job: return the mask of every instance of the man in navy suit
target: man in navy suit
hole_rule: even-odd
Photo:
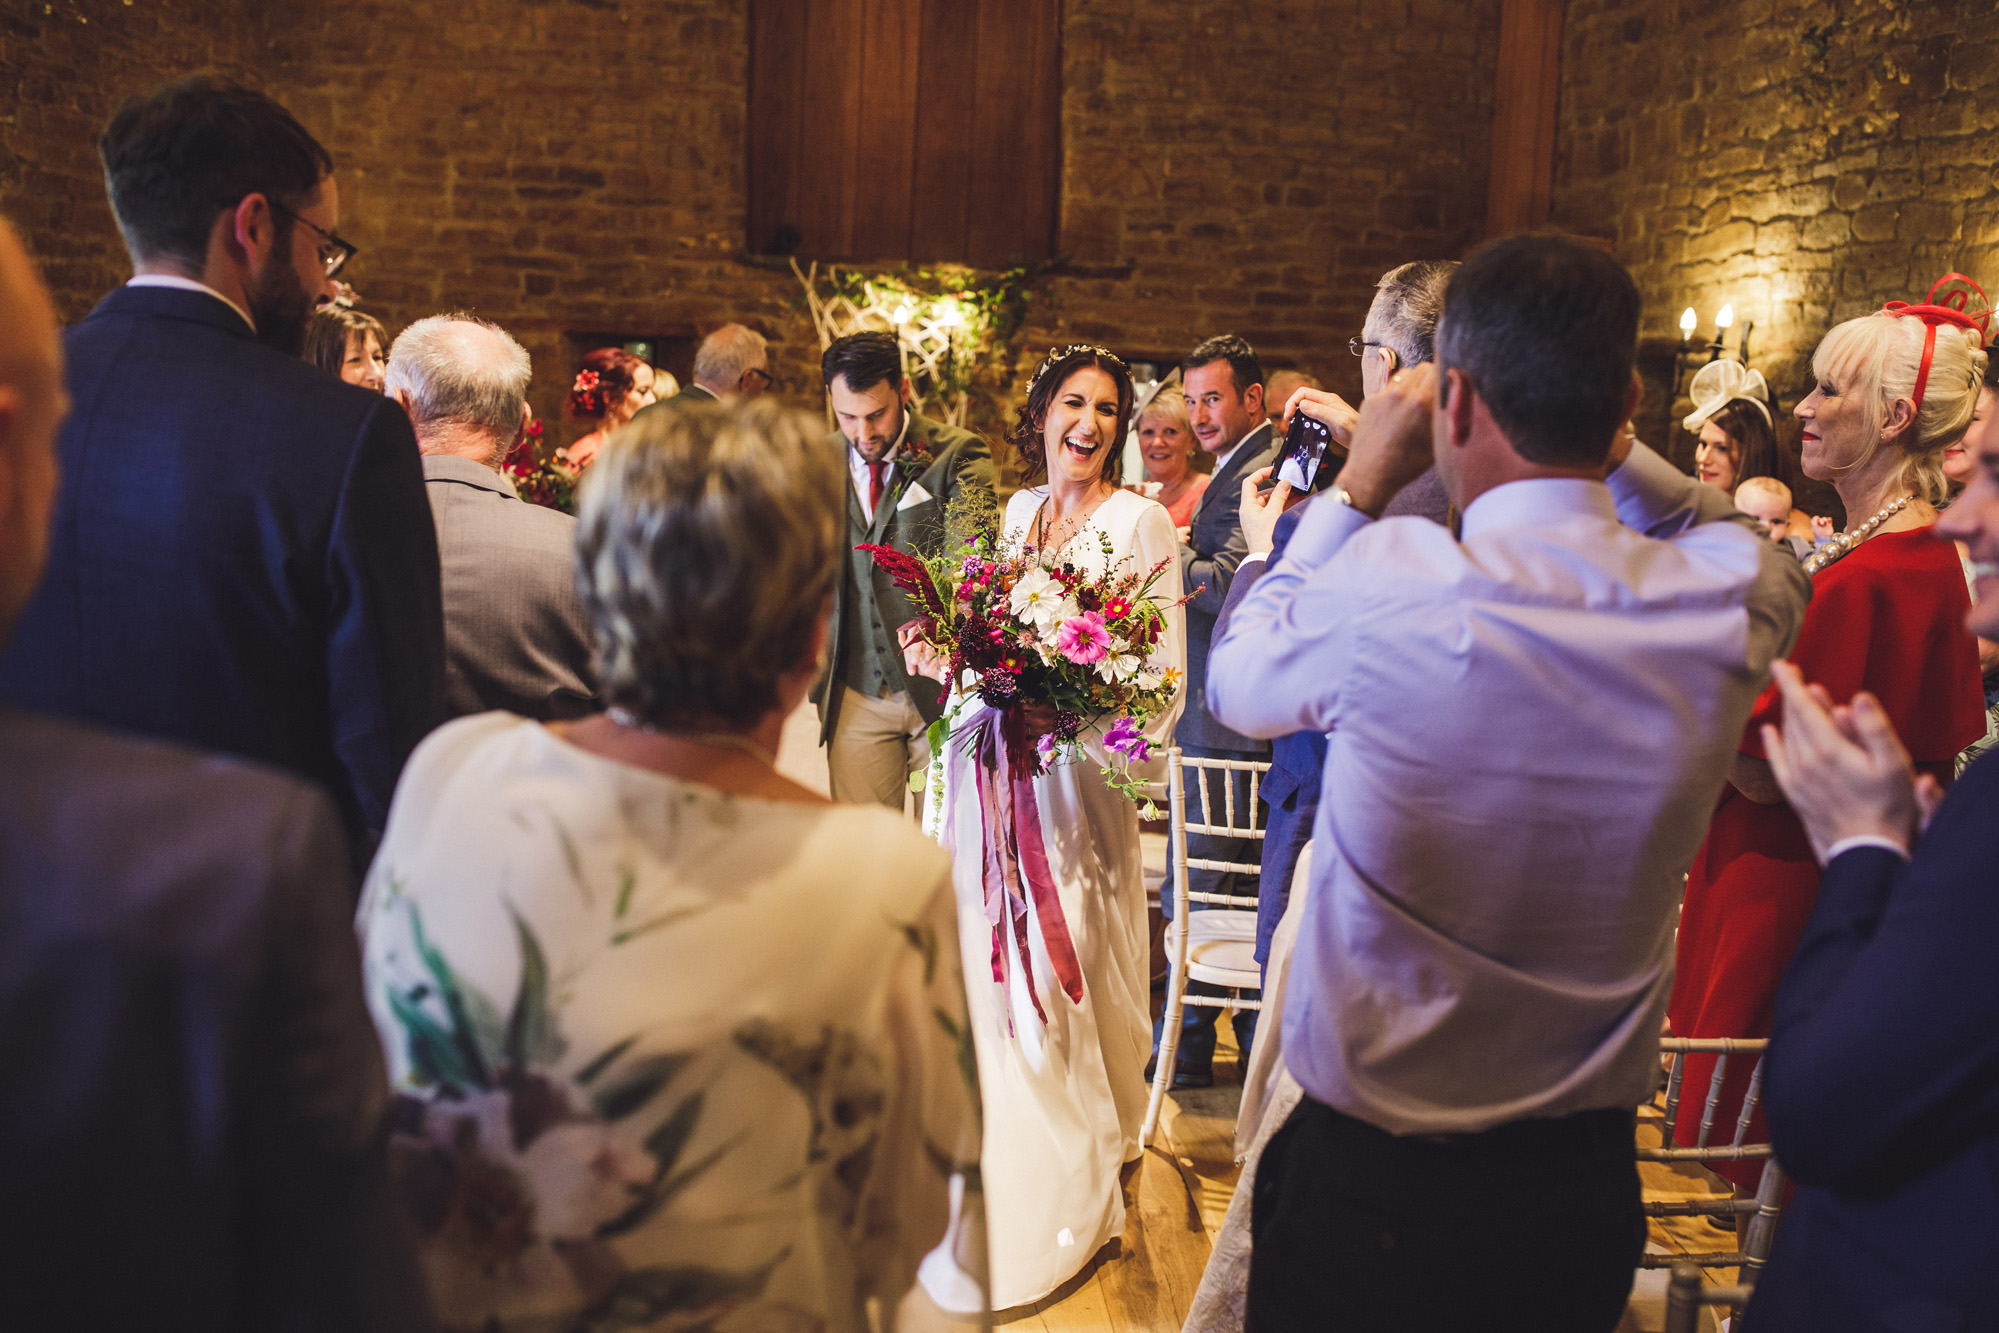
[[[441,716],[443,641],[438,554],[414,436],[397,404],[317,371],[298,358],[306,317],[353,249],[335,235],[339,203],[328,154],[278,103],[250,90],[201,76],[171,84],[120,109],[99,141],[109,193],[137,273],[65,336],[73,411],[59,441],[63,481],[46,576],[0,663],[0,698],[19,706],[263,760],[322,784],[334,797],[361,850],[381,827],[403,759]]]
[[[1255,762],[1269,759],[1269,743],[1241,735],[1217,721],[1207,709],[1204,690],[1210,637],[1245,549],[1238,514],[1243,478],[1274,461],[1277,446],[1265,408],[1262,364],[1253,348],[1240,336],[1222,335],[1201,341],[1181,363],[1191,426],[1201,449],[1216,458],[1213,475],[1194,510],[1180,558],[1186,604],[1187,674],[1185,705],[1175,729],[1175,743],[1189,756]],[[1210,1086],[1217,1008],[1201,1005],[1184,1007],[1173,1085],[1181,1088]],[[1255,856],[1254,839],[1189,834],[1187,851],[1191,858],[1244,862]],[[1249,876],[1195,868],[1188,875],[1190,891],[1253,896],[1256,890]],[[1244,1010],[1232,1019],[1240,1050],[1247,1056],[1255,1029],[1256,1011]],[[1190,821],[1205,822],[1202,788],[1190,782],[1187,795]],[[1237,809],[1246,809],[1250,796],[1246,773],[1230,773]],[[1218,988],[1192,981],[1189,994],[1217,995]],[[1172,918],[1171,883],[1161,896],[1165,916]],[[1221,802],[1220,774],[1209,774],[1213,796]],[[1154,1059],[1159,1046],[1162,1018],[1154,1026]]]
[[[384,1063],[362,994],[345,837],[327,798],[300,779],[255,765],[0,706],[0,1069],[0,1283],[8,1328],[82,1330],[344,1330],[419,1333],[430,1325],[413,1239],[389,1186]],[[0,222],[0,645],[43,569],[58,481],[54,436],[64,410],[61,352],[52,308],[13,232]]]
[[[1786,662],[1772,668],[1784,698],[1783,733],[1764,728],[1773,772],[1825,867],[1814,911],[1779,989],[1763,1084],[1775,1156],[1799,1184],[1746,1317],[1761,1332],[1999,1328],[1999,1006],[1993,961],[1999,952],[1999,758],[1975,760],[1945,796],[1927,776],[1916,783],[1910,761],[1878,703],[1864,692],[1837,708]],[[1987,431],[1977,448],[1973,479],[1936,525],[1937,536],[1967,544],[1978,594],[1966,624],[1980,638],[1999,638],[1999,432]]]
[[[1256,961],[1267,964],[1271,938],[1287,907],[1293,875],[1316,820],[1326,753],[1325,734],[1301,731],[1271,741],[1271,768],[1260,789],[1268,808],[1259,879]],[[1432,260],[1403,264],[1382,276],[1354,352],[1361,355],[1363,397],[1377,391],[1398,369],[1434,360],[1434,333],[1448,279],[1457,262]],[[1261,470],[1245,479],[1240,510],[1245,549],[1212,636],[1215,643],[1224,637],[1230,613],[1282,551],[1302,516],[1302,503],[1284,511],[1291,487],[1282,481],[1260,500],[1253,489],[1267,477]],[[1358,413],[1336,394],[1305,385],[1278,407],[1286,421],[1297,410],[1326,423],[1342,446],[1349,444]],[[1382,516],[1412,514],[1449,526],[1450,508],[1434,466],[1396,495]]]

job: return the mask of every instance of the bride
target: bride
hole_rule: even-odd
[[[1004,982],[971,983],[971,1016],[984,1109],[983,1159],[993,1309],[1037,1302],[1079,1271],[1125,1224],[1119,1169],[1142,1153],[1139,1133],[1148,1090],[1143,1071],[1150,1049],[1148,934],[1136,808],[1100,776],[1106,762],[1101,729],[1084,729],[1082,760],[1053,767],[1033,782],[1062,920],[1029,907],[1025,942],[1032,973],[1008,966]],[[1183,681],[1185,654],[1177,537],[1165,508],[1116,484],[1134,393],[1125,363],[1101,347],[1071,346],[1052,352],[1036,373],[1009,440],[1019,451],[1025,477],[1043,482],[1013,495],[1002,526],[1008,549],[1031,548],[1096,578],[1119,566],[1140,571],[1168,562],[1155,592],[1167,626],[1147,665]],[[945,754],[943,842],[952,853],[966,978],[994,978],[996,949],[1021,957],[1010,912],[1000,911],[1002,939],[988,914],[982,880],[986,838],[970,755],[954,744]],[[965,1308],[947,1246],[926,1260],[924,1283],[945,1308]],[[1147,722],[1146,737],[1157,748],[1167,744],[1184,696],[1177,693],[1171,707]],[[1030,739],[1054,730],[1055,714],[1047,704],[1022,704]],[[1059,942],[1065,928],[1081,973],[1080,999],[1056,972],[1071,970]],[[961,725],[987,707],[972,694],[956,714]],[[936,658],[916,652],[911,667],[945,675]],[[1052,965],[1046,941],[1053,932],[1062,966]]]

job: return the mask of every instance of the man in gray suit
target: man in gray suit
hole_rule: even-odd
[[[574,518],[521,500],[499,466],[520,441],[531,417],[525,400],[531,365],[526,351],[501,329],[466,314],[421,319],[404,330],[392,346],[384,390],[408,410],[417,440],[438,539],[446,640],[446,716],[502,709],[542,721],[580,717],[597,709],[588,624],[575,585]]]
[[[745,325],[730,322],[708,334],[698,347],[692,367],[691,382],[672,398],[661,400],[661,405],[683,406],[703,402],[731,401],[758,396],[773,383],[768,368],[767,339]]]
[[[1269,760],[1270,744],[1235,733],[1213,717],[1206,706],[1205,685],[1211,634],[1245,550],[1239,515],[1243,477],[1274,463],[1279,446],[1265,409],[1262,366],[1253,348],[1239,336],[1221,335],[1202,341],[1181,363],[1191,425],[1201,449],[1217,458],[1213,475],[1193,513],[1188,538],[1180,553],[1184,593],[1192,595],[1185,608],[1188,660],[1186,704],[1175,730],[1175,743],[1189,756],[1255,761]],[[1190,1004],[1185,1008],[1175,1070],[1175,1087],[1209,1087],[1217,1008]],[[1193,858],[1256,862],[1256,841],[1190,834],[1187,853]],[[1255,896],[1255,877],[1195,869],[1189,873],[1189,890]],[[1255,1011],[1241,1011],[1233,1019],[1239,1045],[1246,1054],[1254,1037]],[[1235,796],[1238,810],[1248,806],[1247,775],[1241,775]],[[1198,790],[1190,792],[1190,819],[1205,820]],[[1192,983],[1190,993],[1219,994],[1202,983]],[[1173,910],[1170,895],[1162,895],[1162,906],[1169,918]],[[1159,1025],[1155,1022],[1154,1051],[1158,1048]]]
[[[994,488],[993,463],[986,443],[969,432],[924,418],[909,409],[910,390],[894,334],[866,331],[837,339],[823,355],[822,370],[847,464],[848,546],[883,544],[923,558],[938,555],[945,540],[945,510],[963,490]],[[928,728],[942,713],[944,694],[937,682],[906,672],[898,630],[918,613],[867,553],[851,549],[834,597],[827,671],[817,694],[833,799],[903,809],[911,776],[929,764]]]
[[[427,1300],[409,1229],[390,1189],[386,1147],[387,1077],[362,992],[348,845],[334,806],[320,790],[278,769],[0,706],[0,1069],[0,1283],[10,1329],[339,1329],[428,1330]],[[54,311],[14,232],[0,222],[0,645],[6,642],[46,565],[58,480],[55,433],[68,407]]]

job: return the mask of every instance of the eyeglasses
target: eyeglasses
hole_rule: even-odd
[[[273,211],[281,213],[307,228],[320,238],[318,252],[327,278],[334,278],[341,272],[345,265],[358,251],[358,247],[331,232],[319,227],[292,210],[274,201],[269,201]]]
[[[758,377],[761,381],[764,389],[769,389],[774,383],[774,377],[766,370],[760,367],[755,367],[747,370],[743,373]]]
[[[1383,347],[1387,345],[1382,343],[1366,341],[1361,337],[1354,337],[1349,339],[1348,347],[1351,354],[1357,357],[1364,355],[1365,349]]]

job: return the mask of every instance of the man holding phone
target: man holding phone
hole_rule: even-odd
[[[1278,555],[1302,516],[1300,505],[1285,509],[1292,493],[1323,490],[1338,462],[1327,462],[1323,444],[1311,466],[1290,447],[1302,421],[1317,426],[1346,448],[1359,414],[1336,394],[1305,386],[1293,392],[1283,407],[1292,428],[1274,481],[1261,472],[1245,478],[1239,518],[1246,548],[1215,627],[1214,641],[1225,636],[1230,612]],[[1271,937],[1288,903],[1291,880],[1316,818],[1326,746],[1322,732],[1298,732],[1271,742],[1271,768],[1260,789],[1268,808],[1259,893],[1256,961],[1267,964]],[[1457,262],[1434,260],[1403,264],[1382,276],[1360,336],[1350,341],[1351,350],[1361,357],[1363,396],[1376,394],[1397,370],[1430,362],[1445,287]],[[1433,466],[1392,499],[1385,515],[1414,514],[1450,526],[1449,504]]]

